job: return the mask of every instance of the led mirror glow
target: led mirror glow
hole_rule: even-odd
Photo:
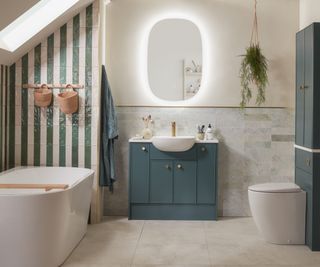
[[[140,37],[141,42],[139,44],[137,57],[141,90],[144,90],[144,96],[150,100],[155,104],[163,106],[189,106],[197,104],[201,99],[205,98],[208,88],[208,82],[209,72],[212,73],[212,67],[209,60],[211,58],[212,44],[209,42],[208,31],[201,17],[196,16],[193,11],[187,10],[182,11],[174,10],[167,10],[151,17],[144,22],[144,26],[141,30]],[[180,19],[190,21],[196,25],[200,32],[202,43],[202,69],[201,90],[193,97],[186,100],[171,101],[163,99],[154,94],[154,93],[150,87],[148,71],[148,56],[149,40],[150,34],[153,28],[157,23],[169,19]]]
[[[202,44],[201,35],[198,27],[191,21],[183,19],[165,19],[154,25],[150,33],[148,49],[148,74],[150,87],[153,93],[161,99],[172,101],[186,100],[195,96],[200,89],[202,80]]]
[[[57,18],[79,1],[80,0],[65,0],[61,1],[53,0],[43,0],[39,2],[9,25],[0,32],[0,48],[13,52],[31,38],[38,33]]]

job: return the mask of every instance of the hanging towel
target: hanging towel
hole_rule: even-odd
[[[117,119],[112,96],[109,84],[107,77],[105,66],[102,66],[101,96],[101,133],[100,156],[100,170],[99,185],[109,187],[110,191],[113,191],[113,184],[116,179],[115,171],[114,150],[114,142],[118,137],[118,132]]]

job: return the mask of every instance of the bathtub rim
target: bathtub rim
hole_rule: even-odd
[[[0,172],[0,177],[18,170],[30,169],[47,168],[56,168],[65,169],[63,168],[70,169],[76,169],[87,170],[89,174],[83,175],[73,183],[69,185],[67,189],[54,189],[49,191],[33,192],[27,192],[28,189],[25,189],[26,193],[9,194],[1,193],[0,192],[0,197],[2,196],[11,197],[26,196],[43,195],[52,194],[56,193],[67,192],[75,187],[85,179],[93,175],[94,175],[95,171],[91,169],[87,168],[70,167],[48,166],[19,166],[7,170],[2,172]]]

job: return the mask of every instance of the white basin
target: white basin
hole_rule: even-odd
[[[194,136],[179,136],[175,137],[169,136],[154,136],[152,139],[152,144],[158,149],[162,151],[169,152],[182,152],[191,149],[195,142],[196,141]]]

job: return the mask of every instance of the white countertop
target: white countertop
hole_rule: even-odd
[[[130,138],[129,141],[131,143],[152,143],[152,139],[145,139],[133,137],[134,138]],[[214,140],[196,140],[195,144],[196,143],[218,143],[220,142],[216,139],[212,139]]]

